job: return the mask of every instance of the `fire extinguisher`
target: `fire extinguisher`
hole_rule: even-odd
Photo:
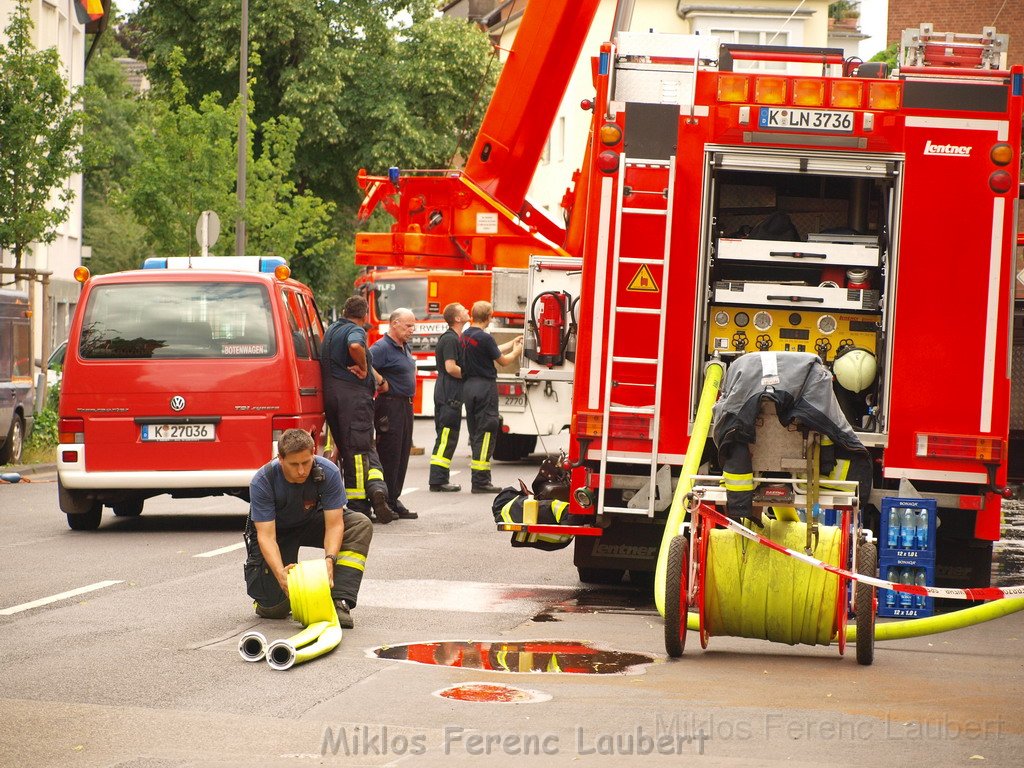
[[[572,297],[566,292],[547,291],[537,295],[531,305],[530,327],[535,343],[527,345],[526,356],[541,364],[549,366],[561,365],[565,360],[565,350],[569,337],[570,326],[569,313]],[[536,313],[540,302],[540,315]]]

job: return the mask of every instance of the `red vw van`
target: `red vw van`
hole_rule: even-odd
[[[310,288],[290,278],[284,259],[251,257],[149,258],[141,270],[90,277],[86,268],[75,270],[84,287],[68,338],[59,411],[58,490],[60,507],[73,530],[93,530],[99,526],[104,504],[119,516],[138,516],[147,498],[166,493],[178,498],[229,494],[245,498],[254,471],[276,455],[276,439],[287,428],[300,427],[319,435],[324,421],[319,360],[323,326]]]

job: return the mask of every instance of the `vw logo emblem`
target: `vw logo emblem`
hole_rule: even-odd
[[[185,398],[179,395],[173,396],[170,401],[170,406],[173,411],[178,412],[182,411],[185,407],[186,403]]]

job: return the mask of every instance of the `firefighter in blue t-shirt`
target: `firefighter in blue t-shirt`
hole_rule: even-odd
[[[287,581],[289,571],[297,561],[299,546],[324,547],[329,584],[341,627],[353,627],[350,610],[355,606],[373,531],[373,525],[365,515],[344,509],[346,498],[339,470],[333,462],[315,455],[315,444],[310,434],[298,428],[284,431],[278,442],[278,457],[257,471],[250,484],[250,512],[244,535],[247,553],[244,569],[248,595],[253,598],[257,615],[266,618],[286,618],[290,609]]]
[[[471,309],[471,325],[463,331],[461,338],[463,350],[463,394],[472,449],[471,460],[472,493],[498,493],[501,489],[491,484],[490,462],[500,424],[495,363],[504,367],[516,359],[522,347],[523,338],[519,336],[500,346],[486,330],[491,320],[493,306],[487,301],[477,301]]]

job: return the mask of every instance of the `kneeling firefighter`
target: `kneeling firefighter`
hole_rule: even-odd
[[[349,610],[355,607],[373,530],[372,522],[364,515],[344,509],[346,499],[339,469],[333,462],[315,455],[315,444],[310,434],[300,429],[288,429],[278,441],[278,457],[257,471],[250,484],[250,512],[244,533],[247,555],[244,570],[248,594],[254,601],[256,614],[265,618],[284,618],[289,614],[288,573],[296,564],[299,546],[323,547],[329,584],[341,628],[351,628],[354,624]]]

